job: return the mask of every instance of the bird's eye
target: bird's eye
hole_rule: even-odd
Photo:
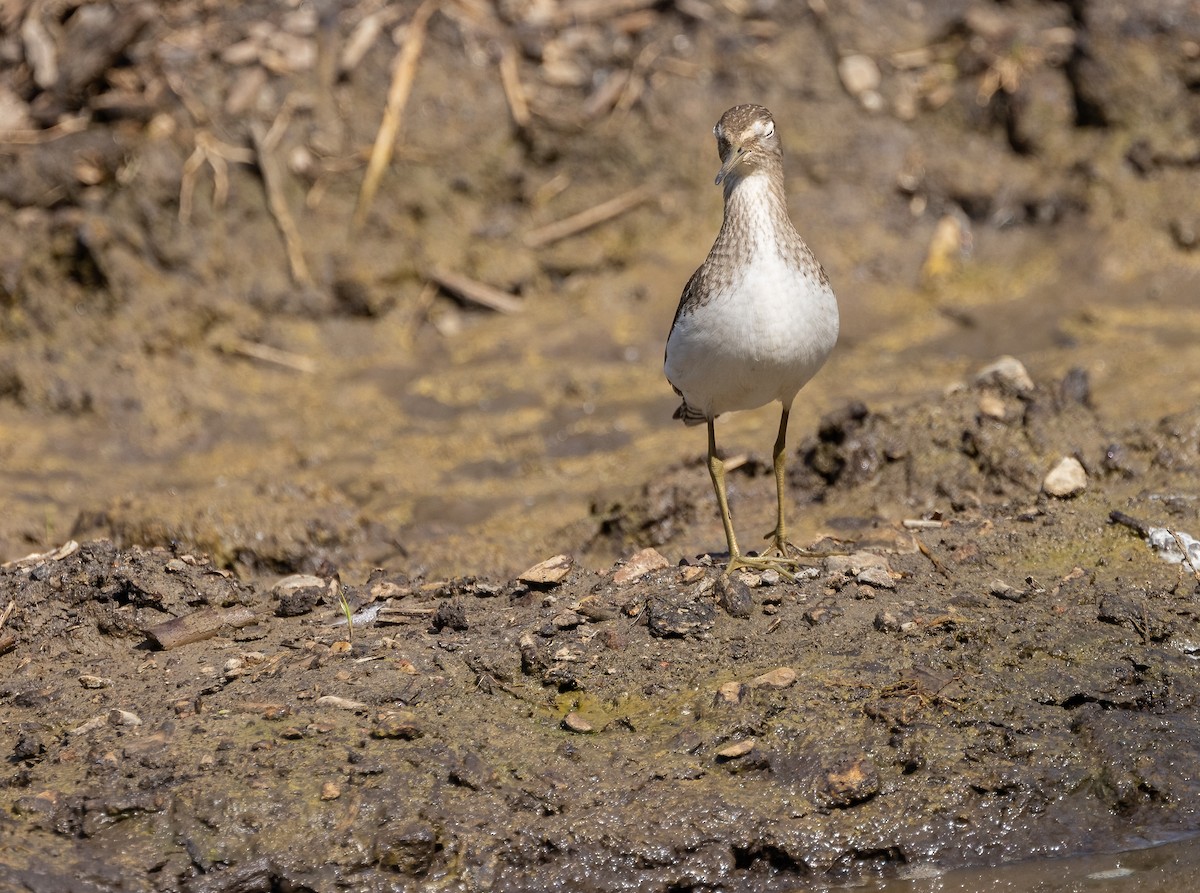
[[[767,122],[767,123],[764,129],[763,138],[770,138],[774,133],[775,128],[773,122]]]

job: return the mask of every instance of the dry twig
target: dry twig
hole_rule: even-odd
[[[527,128],[531,120],[529,108],[524,89],[521,83],[519,75],[517,52],[513,46],[507,44],[502,52],[499,62],[499,70],[502,87],[514,121],[521,129]]]
[[[223,207],[227,199],[229,188],[228,163],[254,164],[255,157],[252,151],[224,143],[207,131],[201,130],[195,135],[195,149],[184,164],[181,178],[178,220],[183,224],[188,224],[191,217],[195,184],[199,172],[206,163],[212,168],[214,182],[213,205],[218,209]]]
[[[654,193],[650,186],[641,186],[600,204],[564,219],[533,230],[526,234],[524,241],[527,247],[538,248],[579,233],[623,214],[651,198]]]
[[[460,274],[437,270],[432,270],[427,277],[442,288],[454,293],[469,301],[490,309],[505,313],[513,313],[522,309],[523,302],[508,293]]]
[[[306,356],[243,339],[236,339],[225,348],[228,353],[253,359],[306,373],[314,373],[317,367],[315,361]]]
[[[913,539],[923,555],[930,560],[936,570],[949,580],[951,575],[942,561],[936,557],[928,547],[918,537],[914,535]]]
[[[251,122],[251,133],[268,200],[268,207],[284,239],[292,277],[297,284],[310,285],[312,280],[305,261],[300,237],[283,193],[283,174],[277,162],[271,153],[266,140],[267,134],[260,122]]]
[[[550,20],[551,27],[559,28],[575,25],[607,21],[629,13],[649,8],[658,4],[659,0],[573,0],[575,1],[563,4]]]
[[[52,126],[42,130],[22,130],[0,131],[0,145],[40,145],[87,129],[91,118],[87,115],[81,115],[61,121]]]
[[[226,609],[206,608],[159,623],[145,631],[146,635],[165,651],[170,649],[213,637],[224,627],[242,628],[255,621],[255,613],[247,607],[238,606]]]
[[[441,0],[426,0],[417,9],[408,27],[404,43],[396,57],[384,113],[372,150],[361,188],[352,226],[355,231],[361,228],[369,212],[384,172],[391,160],[404,109],[411,91],[416,69],[423,47],[427,23]]]

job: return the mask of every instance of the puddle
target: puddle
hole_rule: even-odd
[[[838,888],[866,893],[1178,893],[1194,889],[1200,869],[1200,840],[1190,838],[1183,840],[1112,855],[1092,855],[1033,861],[986,869],[964,869],[941,873],[933,869],[927,874],[915,867],[909,877]]]

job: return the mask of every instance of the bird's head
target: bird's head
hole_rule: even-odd
[[[764,107],[752,104],[744,104],[730,109],[723,114],[714,129],[722,165],[714,181],[719,185],[733,175],[743,176],[771,161],[781,158],[781,145],[771,113]]]

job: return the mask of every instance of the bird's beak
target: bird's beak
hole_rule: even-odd
[[[741,147],[732,151],[721,167],[715,179],[715,184],[720,185],[740,162],[744,160],[745,156],[745,150]]]

